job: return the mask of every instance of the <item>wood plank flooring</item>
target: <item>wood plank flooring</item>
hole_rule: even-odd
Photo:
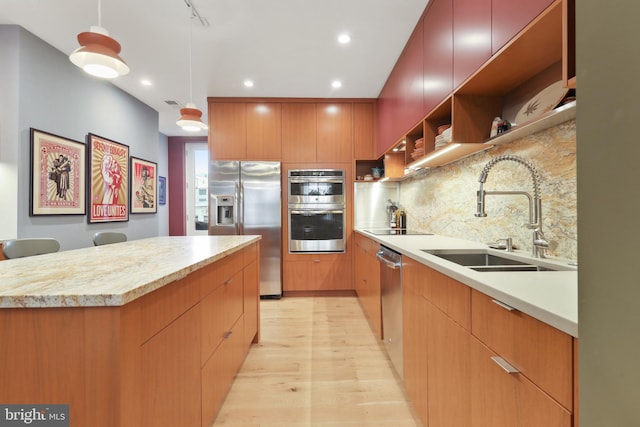
[[[213,426],[254,427],[342,426],[346,427],[419,426],[384,350],[371,331],[356,297],[291,297],[278,300],[261,300],[261,342],[252,347],[223,405]]]

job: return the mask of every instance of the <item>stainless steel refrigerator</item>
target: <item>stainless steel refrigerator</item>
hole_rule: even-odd
[[[281,229],[281,166],[279,162],[245,161],[211,161],[209,169],[209,235],[261,235],[260,246],[260,297],[280,298],[282,294]]]

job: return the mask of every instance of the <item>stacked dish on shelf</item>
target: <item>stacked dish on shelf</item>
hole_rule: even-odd
[[[421,157],[425,154],[424,142],[424,138],[420,138],[415,141],[415,148],[410,154],[414,161]]]
[[[438,127],[439,134],[435,138],[435,149],[438,149],[446,145],[452,141],[452,130],[450,125],[445,125]]]

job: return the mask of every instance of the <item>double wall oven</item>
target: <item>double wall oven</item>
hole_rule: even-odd
[[[318,252],[345,252],[345,223],[346,219],[345,202],[345,171],[337,169],[301,169],[288,171],[288,209],[289,251],[293,253]]]

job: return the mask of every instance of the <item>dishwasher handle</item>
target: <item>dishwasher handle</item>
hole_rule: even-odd
[[[377,259],[383,263],[388,267],[392,269],[400,269],[402,265],[402,263],[400,262],[396,262],[385,257],[383,251],[380,251],[376,253],[376,255]]]

